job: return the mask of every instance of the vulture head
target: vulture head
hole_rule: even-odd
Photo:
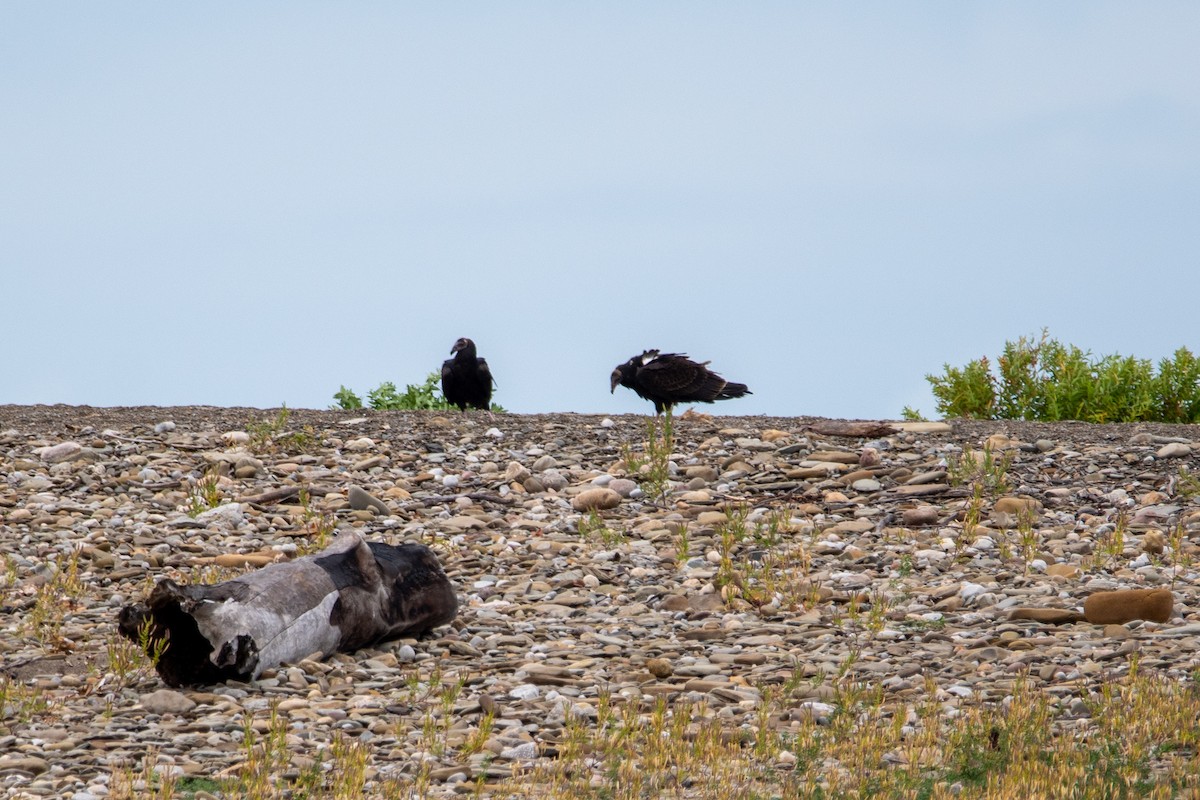
[[[469,353],[475,351],[475,346],[472,340],[466,337],[462,337],[457,339],[450,352],[451,355],[454,355],[466,349]]]
[[[646,350],[642,355],[633,357],[626,362],[617,366],[613,371],[610,378],[610,393],[615,392],[616,385],[622,385],[630,388],[634,388],[634,380],[638,369],[653,361],[659,354],[659,350]]]

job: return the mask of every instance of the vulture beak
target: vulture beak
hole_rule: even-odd
[[[610,384],[610,393],[615,393],[615,387],[619,384],[621,377],[620,371],[615,369],[611,375]]]
[[[450,352],[451,355],[453,355],[465,348],[465,343],[461,338],[455,342]]]

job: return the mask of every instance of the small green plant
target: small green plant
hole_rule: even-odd
[[[311,425],[307,425],[297,431],[289,431],[288,426],[292,411],[287,408],[286,404],[282,404],[275,417],[267,420],[252,420],[247,422],[246,429],[250,438],[249,447],[256,452],[269,452],[299,453],[311,451],[317,445],[317,437]]]
[[[960,533],[955,539],[955,547],[956,555],[961,556],[963,551],[975,541],[977,534],[977,530],[980,524],[984,500],[983,487],[982,482],[974,482],[972,495],[965,509],[962,527]]]
[[[689,526],[686,521],[678,524],[674,528],[677,544],[676,550],[677,554],[677,558],[681,564],[687,561],[690,557],[690,552],[691,544],[689,534]]]
[[[1175,492],[1180,499],[1190,500],[1200,494],[1200,478],[1189,471],[1186,466],[1181,466],[1179,472],[1175,485]]]
[[[1038,538],[1034,530],[1034,524],[1037,514],[1033,509],[1026,507],[1019,511],[1017,517],[1017,528],[1019,539],[1021,556],[1024,563],[1024,570],[1027,575],[1031,564],[1037,554]]]
[[[194,518],[205,512],[221,505],[222,499],[219,487],[220,476],[214,471],[209,471],[192,486],[189,492],[189,498],[187,508],[188,515]]]
[[[79,566],[80,549],[76,548],[53,565],[51,577],[38,588],[34,604],[25,620],[25,624],[46,648],[67,650],[72,647],[61,635],[65,615],[78,607],[85,592],[85,587],[80,577]]]
[[[357,410],[363,408],[363,401],[357,394],[343,385],[341,385],[338,392],[334,393],[334,399],[338,402],[331,408],[339,408],[345,410]]]
[[[1117,513],[1113,526],[1101,536],[1098,543],[1097,552],[1105,558],[1105,563],[1113,559],[1119,559],[1123,556],[1128,530],[1128,515],[1123,509]]]
[[[643,447],[644,456],[638,456],[628,444],[621,447],[622,459],[631,475],[639,484],[646,497],[653,503],[665,504],[671,491],[670,470],[670,460],[674,445],[672,411],[668,408],[661,418],[657,417],[648,420],[646,424],[646,440]]]
[[[25,724],[36,718],[49,713],[51,709],[51,701],[46,692],[11,678],[7,674],[0,673],[0,731],[11,732],[14,723]]]
[[[1171,359],[1162,358],[1156,371],[1151,361],[1130,356],[1110,355],[1098,358],[1074,345],[1065,345],[1051,338],[1044,329],[1039,339],[1023,336],[1006,343],[994,373],[987,356],[973,361],[958,369],[944,364],[945,374],[926,376],[937,402],[938,411],[946,416],[987,419],[1076,420],[1100,423],[1146,420],[1179,423],[1200,422],[1200,361],[1186,348],[1179,348]]]
[[[597,537],[608,547],[614,547],[624,542],[626,538],[621,531],[611,529],[595,509],[591,509],[587,514],[581,517],[577,524],[579,534],[586,539]]]
[[[168,638],[154,635],[153,621],[148,616],[139,626],[137,632],[137,641],[133,642],[122,636],[110,636],[106,645],[109,668],[122,686],[131,686],[147,677],[160,660],[168,644]]]
[[[921,413],[920,411],[909,406],[905,405],[902,409],[901,416],[903,420],[911,422],[924,422],[928,421]]]
[[[314,509],[311,500],[311,494],[307,488],[301,488],[298,493],[298,499],[301,509],[299,521],[306,534],[304,541],[298,545],[297,550],[302,556],[321,551],[329,545],[337,524],[336,520],[331,513]]]

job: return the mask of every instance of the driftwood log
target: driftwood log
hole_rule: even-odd
[[[167,642],[155,666],[161,678],[170,686],[213,684],[231,679],[245,681],[280,663],[298,661],[313,654],[351,651],[385,639],[419,635],[451,621],[457,612],[456,593],[432,550],[421,544],[392,545],[365,541],[355,532],[339,536],[328,548],[311,556],[270,565],[247,575],[217,584],[182,586],[168,579],[157,584],[145,602],[126,606],[119,612],[118,627],[122,635],[151,649],[154,640]]]

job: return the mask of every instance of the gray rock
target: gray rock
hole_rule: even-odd
[[[350,507],[355,510],[363,510],[372,509],[382,516],[391,516],[392,512],[385,503],[358,486],[350,486],[347,492],[347,497]]]

